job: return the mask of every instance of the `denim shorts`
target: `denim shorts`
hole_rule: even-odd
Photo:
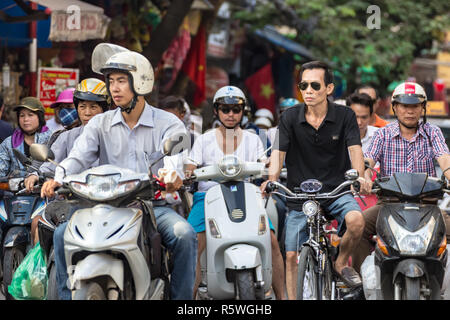
[[[307,223],[307,219],[304,213],[296,210],[291,210],[288,215],[285,222],[286,233],[285,236],[285,251],[298,251],[303,243],[308,240],[309,234]],[[356,211],[361,212],[360,206],[351,194],[347,194],[335,200],[335,201],[325,209],[338,221],[338,232],[341,228],[346,214],[351,211]]]
[[[193,205],[190,213],[187,220],[192,226],[197,233],[205,231],[205,220],[204,203],[204,199],[207,192],[195,192],[193,198]],[[269,218],[269,226],[271,230],[275,230]]]

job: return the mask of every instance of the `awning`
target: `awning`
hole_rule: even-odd
[[[287,38],[278,32],[276,30],[273,26],[267,25],[262,29],[256,29],[255,34],[265,39],[274,44],[283,48],[292,53],[300,55],[311,60],[315,59],[310,51],[300,44]]]
[[[30,37],[30,22],[15,22],[13,23],[0,20],[0,48],[5,47],[28,47],[32,40]],[[44,20],[37,20],[37,48],[50,48],[52,44],[48,41],[48,37],[50,26],[50,19]],[[27,14],[12,0],[0,0],[0,9],[6,14],[12,17],[25,17]],[[41,6],[38,6],[37,10],[44,10],[45,8]]]
[[[82,41],[92,39],[102,39],[105,37],[108,25],[111,19],[103,14],[104,10],[103,8],[78,0],[33,0],[31,1],[51,9],[51,20],[49,40],[54,41]]]

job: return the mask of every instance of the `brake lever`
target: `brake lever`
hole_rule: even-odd
[[[367,205],[361,196],[359,192],[360,192],[360,189],[361,185],[359,181],[354,181],[352,185],[353,185],[356,195],[357,195],[365,207],[367,207]]]

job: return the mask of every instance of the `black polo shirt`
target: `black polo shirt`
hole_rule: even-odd
[[[361,145],[360,134],[355,114],[351,108],[328,102],[328,110],[325,118],[317,130],[306,121],[305,112],[307,107],[303,104],[298,104],[282,113],[277,132],[274,148],[286,152],[285,162],[288,173],[287,186],[291,191],[295,187],[299,187],[302,182],[308,179],[316,179],[324,183],[321,192],[330,192],[345,180],[345,172],[351,168],[348,146]],[[290,210],[301,210],[302,202],[295,202],[289,199],[287,203]],[[327,204],[334,202],[332,201],[321,202]]]

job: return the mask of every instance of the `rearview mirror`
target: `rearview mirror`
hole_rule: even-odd
[[[13,149],[13,153],[16,158],[20,161],[22,165],[27,166],[27,165],[31,165],[32,162],[22,153],[18,150],[14,148]]]
[[[30,147],[30,154],[32,158],[42,162],[45,162],[49,160],[54,160],[55,158],[54,154],[53,153],[46,145],[33,143]]]
[[[163,149],[162,151],[164,155],[169,156],[175,155],[182,152],[184,150],[188,150],[190,146],[190,136],[189,136],[185,133],[177,133],[164,141],[163,145]]]

